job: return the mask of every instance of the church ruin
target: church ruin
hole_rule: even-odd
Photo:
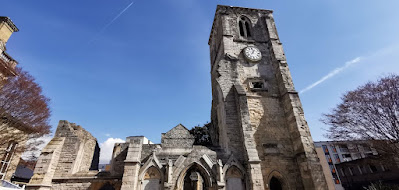
[[[282,46],[278,36],[271,10],[265,10],[225,6],[217,6],[209,41],[211,64],[212,102],[210,131],[212,146],[194,145],[194,138],[186,128],[180,124],[162,135],[161,144],[147,144],[143,136],[131,136],[126,138],[126,142],[115,144],[111,162],[111,171],[107,173],[97,171],[98,157],[97,140],[81,127],[61,120],[54,138],[43,150],[28,189],[91,189],[154,190],[214,190],[218,189],[231,190],[284,190],[295,189],[318,190],[327,189],[325,178],[320,165],[298,95],[294,87]]]

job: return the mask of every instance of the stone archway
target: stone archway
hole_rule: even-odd
[[[225,179],[226,179],[226,190],[244,190],[245,188],[244,177],[241,171],[235,166],[231,166],[227,171]]]
[[[184,180],[183,190],[204,190],[206,185],[205,186],[204,176],[203,178],[200,172],[195,170],[192,170],[187,172],[185,177]]]
[[[269,190],[289,190],[290,188],[288,184],[287,185],[286,180],[281,173],[275,170],[274,171],[270,173],[268,178],[267,181],[264,182],[268,184],[267,185]]]
[[[177,181],[177,190],[208,190],[212,186],[211,183],[210,175],[205,168],[201,165],[196,162],[186,167],[186,169],[183,169],[180,174]]]
[[[152,166],[153,167],[149,167],[144,175],[144,177],[142,183],[142,190],[160,190],[161,188],[161,175],[158,169]]]

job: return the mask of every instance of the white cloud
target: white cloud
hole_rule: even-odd
[[[108,138],[107,140],[102,143],[100,143],[100,150],[101,148],[100,157],[100,163],[103,164],[108,164],[110,161],[112,154],[115,142],[116,143],[121,143],[125,142],[125,141],[119,138]]]
[[[111,135],[112,134],[106,133],[105,136],[110,137]]]
[[[360,57],[357,57],[354,59],[346,62],[344,66],[336,68],[330,72],[326,75],[322,77],[322,78],[315,82],[303,89],[299,92],[301,94],[309,90],[310,90],[315,87],[322,83],[328,79],[336,75],[341,72],[345,69],[354,64],[359,62],[364,58]]]

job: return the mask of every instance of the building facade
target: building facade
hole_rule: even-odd
[[[320,149],[319,153],[320,161],[322,156],[327,163],[321,163],[329,166],[327,171],[331,174],[332,178],[326,180],[332,181],[335,185],[335,189],[339,190],[343,190],[344,188],[342,185],[342,177],[338,171],[337,165],[342,163],[365,158],[368,157],[373,156],[378,154],[376,150],[366,141],[320,141],[315,143],[316,149]]]
[[[207,146],[196,145],[194,136],[181,123],[162,135],[160,144],[151,144],[142,136],[127,137],[126,142],[115,144],[112,157],[110,172],[96,172],[87,167],[82,168],[74,165],[81,162],[76,149],[68,148],[67,160],[63,154],[69,136],[58,135],[58,131],[64,124],[59,125],[56,136],[42,152],[33,177],[28,188],[33,189],[111,189],[134,190],[160,189],[183,190],[214,190],[218,189],[233,190],[284,190],[293,189],[320,190],[327,189],[326,181],[320,165],[298,95],[294,87],[282,46],[275,27],[272,11],[228,6],[218,6],[216,12],[209,40],[211,64],[212,97],[211,122],[209,128],[212,144]],[[59,168],[61,159],[70,165]]]
[[[390,157],[384,156],[384,158],[372,156],[367,157],[346,162],[342,162],[335,165],[339,174],[342,185],[345,190],[362,190],[366,187],[370,186],[372,183],[377,184],[382,184],[387,187],[392,186],[399,187],[399,161],[397,157]]]
[[[18,127],[23,125],[16,121],[13,121],[12,118],[1,114],[0,119],[0,180],[10,181],[10,180],[16,169],[19,162],[20,157],[23,146],[26,141],[26,135],[22,127]],[[10,18],[6,17],[0,17],[0,90],[8,78],[16,76],[15,68],[18,63],[6,52],[6,46],[7,42],[13,33],[19,31],[15,25]],[[13,123],[12,128],[10,123]]]
[[[9,39],[14,32],[18,32],[19,30],[11,20],[10,18],[6,17],[0,16],[0,78],[1,84],[9,77],[15,76],[16,74],[14,69],[18,63],[6,52],[6,44]]]

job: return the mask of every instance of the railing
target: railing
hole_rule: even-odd
[[[9,190],[14,189],[25,189],[25,187],[20,187],[17,185],[7,181],[1,180],[0,179],[1,184],[0,182],[0,189],[11,189]]]
[[[15,75],[15,71],[14,70],[17,64],[17,61],[16,61],[9,55],[5,52],[4,51],[0,53],[0,62],[4,68],[5,69],[6,69],[9,74],[14,75]]]

